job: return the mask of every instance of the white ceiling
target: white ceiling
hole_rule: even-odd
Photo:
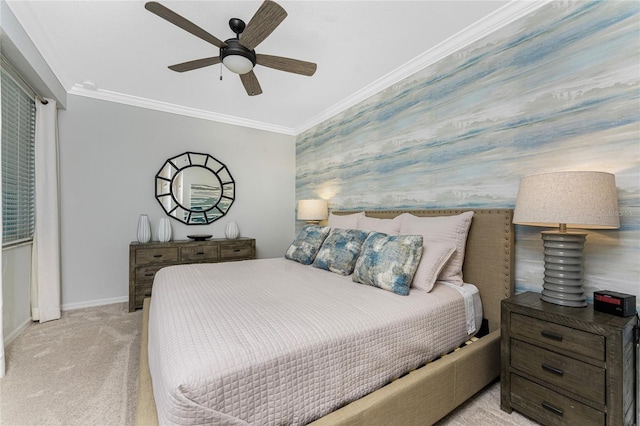
[[[172,72],[167,66],[185,61],[218,55],[217,48],[147,11],[143,1],[112,1],[6,1],[10,8],[66,90],[72,93],[291,134],[296,134],[489,32],[522,15],[531,2],[483,1],[278,1],[289,15],[272,34],[256,48],[256,52],[300,59],[317,63],[318,68],[315,76],[307,77],[257,66],[255,70],[264,94],[248,97],[238,76],[224,69],[222,82],[219,78],[221,69],[219,65],[183,73]],[[234,36],[228,26],[229,17],[238,17],[248,22],[262,1],[159,1],[166,6],[222,40]]]

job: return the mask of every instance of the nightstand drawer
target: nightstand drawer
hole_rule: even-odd
[[[209,261],[218,259],[218,248],[217,244],[212,246],[205,246],[185,247],[181,249],[180,260],[183,261]]]
[[[605,370],[601,368],[556,353],[515,339],[511,339],[511,367],[531,376],[559,387],[567,391],[599,404],[605,404]]]
[[[511,317],[511,335],[520,335],[544,344],[579,354],[598,360],[605,361],[605,340],[603,336],[582,331],[549,322],[518,314],[512,312]]]
[[[605,425],[605,414],[581,403],[523,378],[515,374],[511,374],[511,401],[514,405],[519,407],[521,411],[544,424],[553,425],[578,425],[582,426],[595,425]]]
[[[154,266],[145,266],[139,267],[135,269],[135,273],[136,285],[142,283],[152,283],[156,273],[159,270],[167,265],[156,265]]]
[[[178,249],[174,247],[175,248],[158,248],[140,249],[136,250],[135,259],[136,265],[158,263],[174,262],[178,260]]]
[[[242,258],[244,259],[252,257],[253,250],[251,245],[247,243],[236,243],[234,244],[226,244],[221,247],[221,258],[224,259]]]

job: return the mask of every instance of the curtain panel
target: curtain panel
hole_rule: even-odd
[[[57,106],[55,100],[47,99],[45,103],[36,101],[35,159],[35,231],[33,241],[31,299],[33,321],[44,322],[59,319],[61,315],[61,300],[60,233],[60,207],[59,196]]]

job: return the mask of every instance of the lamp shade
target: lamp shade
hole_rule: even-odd
[[[616,229],[620,227],[618,200],[614,175],[609,173],[588,171],[566,171],[525,176],[521,179],[514,213],[513,223],[524,225],[548,227],[558,227],[562,224],[569,228],[596,229]]]
[[[299,220],[314,221],[318,221],[323,220],[328,218],[328,208],[327,201],[323,200],[300,200],[298,203],[298,208],[297,217]]]

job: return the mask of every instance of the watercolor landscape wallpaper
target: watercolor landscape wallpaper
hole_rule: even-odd
[[[330,209],[357,209],[514,207],[520,178],[531,174],[570,170],[593,170],[615,173],[622,228],[612,231],[589,231],[585,250],[584,283],[589,299],[593,290],[606,289],[634,294],[640,302],[640,1],[555,1],[544,6],[297,136],[296,150],[296,199],[321,198],[328,200]],[[541,291],[543,270],[541,228],[516,225],[516,292]]]

